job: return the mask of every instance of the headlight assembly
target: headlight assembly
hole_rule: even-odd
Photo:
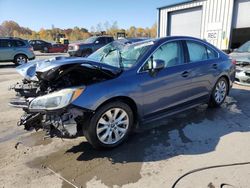
[[[75,89],[64,89],[60,91],[56,92],[33,99],[30,104],[29,107],[30,110],[54,110],[59,109],[65,107],[69,104],[74,100],[80,96],[84,89],[82,88],[79,88]]]

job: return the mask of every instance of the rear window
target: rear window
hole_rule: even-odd
[[[218,58],[218,53],[215,51],[211,49],[207,48],[208,57],[209,59],[213,59]]]
[[[212,59],[218,58],[218,56],[217,52],[216,52],[210,48],[209,49],[206,45],[196,42],[190,41],[186,41],[187,46],[189,54],[189,58],[190,62],[194,62],[207,60]]]

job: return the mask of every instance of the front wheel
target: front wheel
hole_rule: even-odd
[[[223,77],[221,77],[216,83],[213,90],[210,98],[209,105],[211,107],[219,107],[224,101],[228,92],[228,81]]]
[[[100,107],[90,120],[90,123],[87,129],[84,134],[91,145],[95,148],[111,148],[116,146],[120,144],[126,140],[133,124],[133,113],[130,107],[126,104],[122,102],[112,102]]]

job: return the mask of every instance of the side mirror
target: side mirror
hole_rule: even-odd
[[[96,42],[95,40],[95,44],[99,44],[99,43],[98,39]]]
[[[165,66],[165,61],[158,59],[154,60],[153,59],[152,66],[152,70],[158,70],[158,71],[164,68]]]

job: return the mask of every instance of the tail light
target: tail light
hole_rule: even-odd
[[[231,60],[232,64],[236,65],[236,61],[237,60],[233,59]]]
[[[29,50],[33,52],[34,51],[33,47],[29,47]]]

